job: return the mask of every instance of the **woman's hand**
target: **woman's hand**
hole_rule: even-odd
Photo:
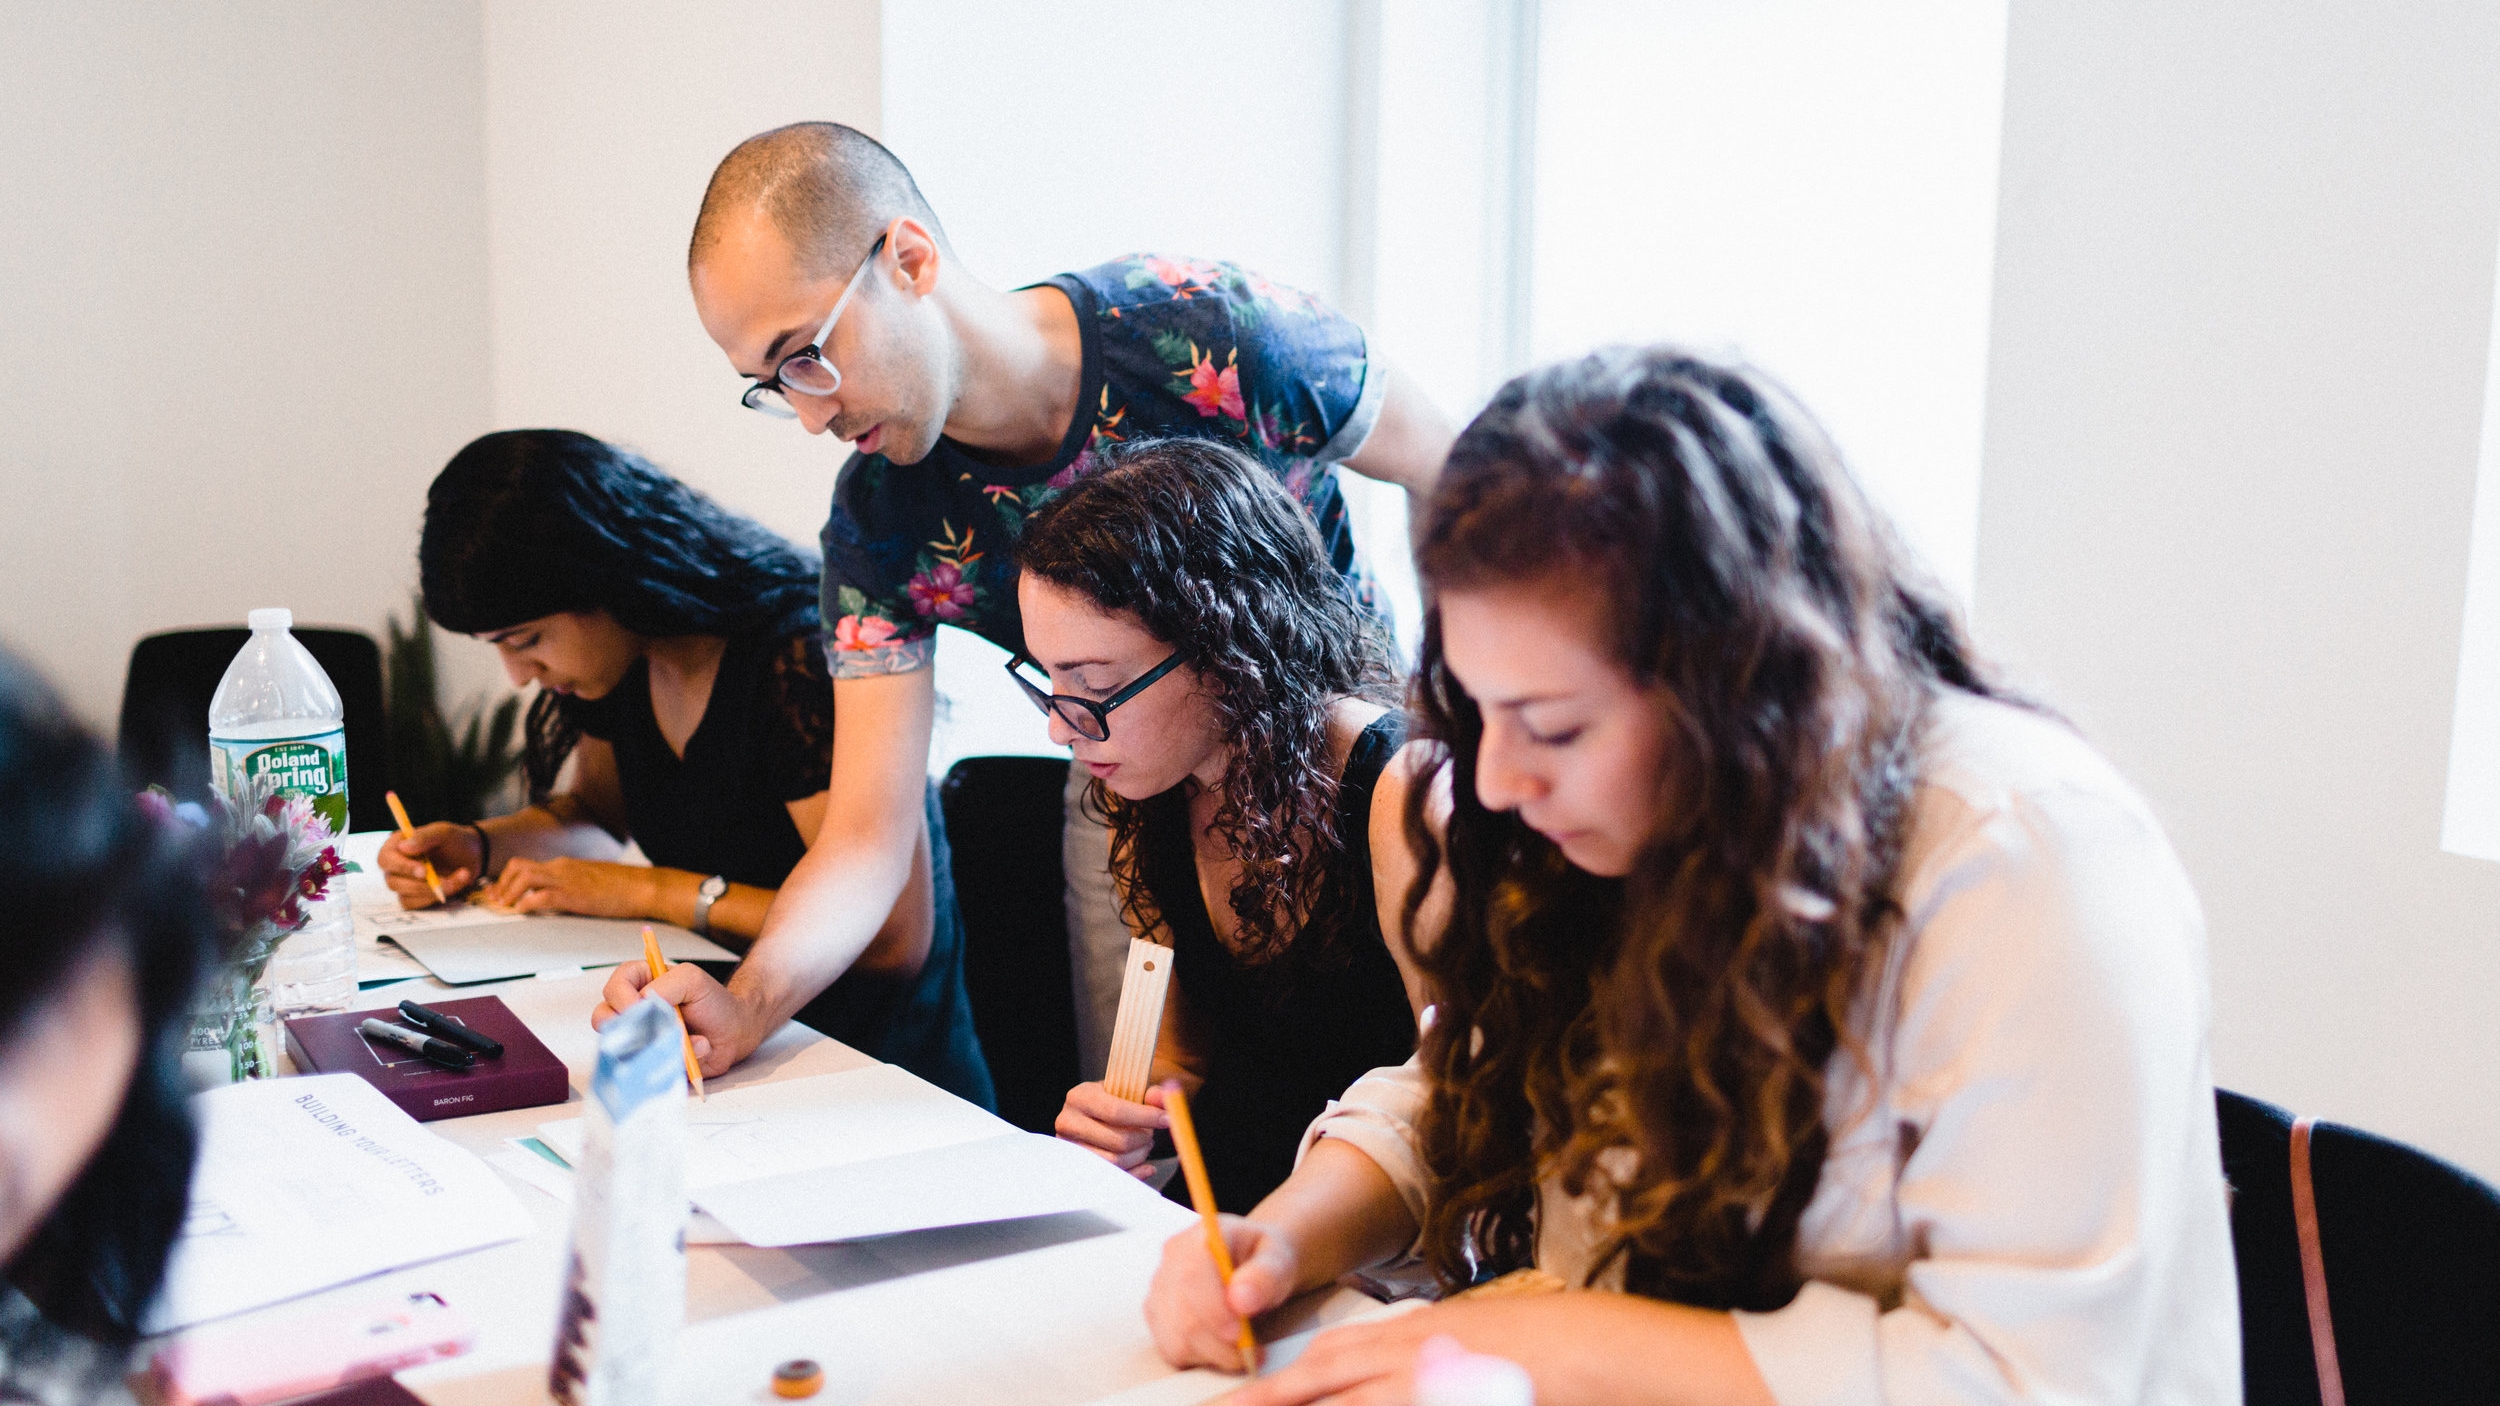
[[[1148,1161],[1156,1131],[1171,1126],[1160,1085],[1146,1090],[1146,1102],[1132,1102],[1111,1094],[1099,1080],[1074,1086],[1069,1092],[1053,1127],[1058,1137],[1084,1147],[1143,1180],[1153,1174]]]
[[[1297,1406],[1301,1403],[1326,1402],[1333,1406],[1405,1406],[1412,1400],[1416,1363],[1425,1341],[1449,1334],[1451,1326],[1443,1310],[1469,1306],[1448,1303],[1378,1321],[1342,1326],[1319,1335],[1294,1363],[1225,1397],[1225,1406]]]
[[[1210,1254],[1203,1225],[1193,1226],[1168,1238],[1149,1290],[1144,1313],[1160,1354],[1175,1367],[1208,1366],[1227,1371],[1240,1369],[1239,1320],[1262,1315],[1292,1297],[1298,1270],[1297,1252],[1288,1239],[1273,1227],[1231,1214],[1220,1217],[1235,1270],[1229,1288],[1222,1282]]]
[[[1227,1396],[1225,1406],[1293,1406],[1320,1401],[1335,1406],[1404,1406],[1411,1398],[1418,1359],[1426,1341],[1446,1334],[1467,1350],[1512,1360],[1530,1373],[1541,1406],[1574,1406],[1579,1403],[1739,1406],[1776,1406],[1730,1315],[1609,1292],[1580,1291],[1451,1301],[1386,1319],[1342,1326],[1320,1334],[1294,1363]]]
[[[426,880],[425,861],[432,861],[446,896],[459,894],[475,880],[482,857],[477,834],[467,825],[437,822],[385,840],[377,854],[378,867],[404,909],[431,907],[438,901]]]
[[[501,874],[483,895],[488,902],[520,912],[559,912],[607,918],[658,918],[658,870],[648,866],[561,857],[549,859],[516,858],[505,864]]]
[[[618,965],[605,984],[590,1021],[599,1030],[638,1000],[658,998],[675,1004],[692,1040],[696,1056],[707,1078],[721,1076],[749,1055],[771,1032],[745,1001],[691,961],[672,964],[657,982],[652,982],[647,964],[637,959]]]

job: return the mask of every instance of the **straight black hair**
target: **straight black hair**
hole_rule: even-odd
[[[196,1142],[181,1067],[199,980],[215,949],[200,853],[169,819],[155,819],[134,799],[107,748],[71,718],[54,693],[19,659],[0,648],[0,901],[9,981],[0,982],[0,1048],[20,1037],[30,1017],[50,1004],[86,959],[107,945],[120,948],[133,975],[144,1042],[118,1116],[93,1159],[5,1268],[6,1275],[56,1326],[115,1347],[132,1343],[161,1284],[166,1257],[184,1217]],[[12,1359],[11,1372],[41,1365]],[[7,1380],[0,1380],[0,1398],[13,1399]]]
[[[498,630],[549,614],[604,610],[630,631],[653,637],[700,634],[728,637],[812,628],[817,620],[818,558],[752,520],[732,513],[633,453],[576,431],[537,428],[487,434],[459,450],[430,486],[418,557],[425,610],[443,629],[470,634]]]

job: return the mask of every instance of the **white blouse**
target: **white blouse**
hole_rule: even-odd
[[[2013,707],[1954,694],[1941,701],[1929,729],[1901,872],[1905,921],[1856,1018],[1874,1068],[1873,1086],[1845,1052],[1829,1063],[1825,1123],[1837,1130],[1796,1242],[1806,1286],[1786,1308],[1735,1316],[1755,1364],[1781,1406],[1892,1402],[2239,1402],[2241,1388],[2235,1271],[2214,1111],[2202,915],[2181,867],[2146,805],[2100,756],[2059,724]],[[1340,1137],[1379,1163],[1420,1221],[1427,1183],[1415,1143],[1425,1079],[1412,1062],[1366,1075],[1314,1122],[1304,1142]],[[1546,1184],[1539,1201],[1538,1265],[1576,1285],[1585,1277],[1611,1209]]]

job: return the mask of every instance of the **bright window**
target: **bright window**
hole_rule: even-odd
[[[2003,0],[1783,0],[1544,0],[1536,93],[1530,356],[1541,362],[1610,342],[1667,340],[1741,354],[1784,380],[1824,421],[1867,486],[1946,584],[1968,601],[1974,566],[2006,26]]]

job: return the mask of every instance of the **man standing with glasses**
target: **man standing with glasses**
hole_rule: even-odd
[[[934,709],[934,628],[951,623],[1020,653],[1014,550],[1025,517],[1090,470],[1096,444],[1177,434],[1227,440],[1262,460],[1309,506],[1337,567],[1368,593],[1335,474],[1339,465],[1426,495],[1452,438],[1448,423],[1402,379],[1369,358],[1361,329],[1316,300],[1224,262],[1139,255],[1008,292],[985,286],[955,264],[943,230],[903,165],[873,139],[839,124],[805,122],[743,142],[713,174],[692,238],[688,271],[700,320],[738,373],[752,378],[741,403],[852,444],[824,531],[823,617],[835,684],[836,717],[828,811],[807,855],[783,886],[753,951],[725,989],[684,964],[660,979],[660,992],[681,1005],[711,1073],[733,1065],[855,961],[906,970],[917,954],[867,950],[905,882],[919,828]],[[1125,945],[1102,872],[1103,831],[1095,825],[1071,839],[1072,937],[1080,986],[1088,984],[1088,926]],[[1107,991],[1079,1000],[1082,1044],[1100,1049],[1120,970],[1113,951]],[[600,1019],[638,996],[631,971],[610,980]]]

